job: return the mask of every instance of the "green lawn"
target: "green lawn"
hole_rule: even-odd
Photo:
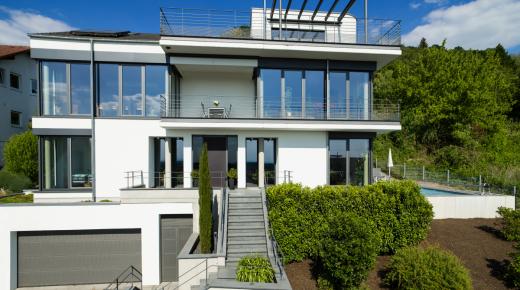
[[[0,204],[5,203],[33,203],[33,194],[29,194],[25,195],[18,195],[2,198],[0,198]]]

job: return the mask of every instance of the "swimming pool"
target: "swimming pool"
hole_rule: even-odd
[[[422,187],[421,189],[421,193],[425,196],[429,197],[430,196],[462,196],[469,195],[463,193],[451,191],[435,189],[426,188]]]

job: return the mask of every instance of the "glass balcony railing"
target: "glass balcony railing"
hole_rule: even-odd
[[[363,44],[393,46],[401,45],[401,24],[400,20],[369,19],[357,18],[349,14],[342,16],[338,13],[333,13],[291,10],[280,13],[276,9],[272,14],[270,9],[254,8],[250,10],[224,10],[173,8],[160,8],[160,27],[161,35],[170,36],[179,36],[221,38],[270,40],[326,43],[349,44]]]

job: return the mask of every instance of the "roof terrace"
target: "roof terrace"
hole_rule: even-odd
[[[312,0],[304,0],[299,7],[292,6],[297,1],[287,0],[285,4],[280,0],[264,0],[264,6],[247,10],[224,10],[177,8],[160,8],[160,31],[162,36],[176,36],[233,39],[242,39],[322,43],[345,44],[361,44],[389,46],[399,46],[401,42],[400,20],[370,19],[366,17],[366,8],[364,18],[355,17],[349,13],[356,0],[333,0],[329,8],[324,10],[323,0],[318,0],[311,4]]]

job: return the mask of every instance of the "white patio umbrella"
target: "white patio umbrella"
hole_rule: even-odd
[[[389,177],[391,177],[391,168],[394,166],[393,163],[391,149],[390,147],[389,150],[388,157],[387,166],[389,170]]]

